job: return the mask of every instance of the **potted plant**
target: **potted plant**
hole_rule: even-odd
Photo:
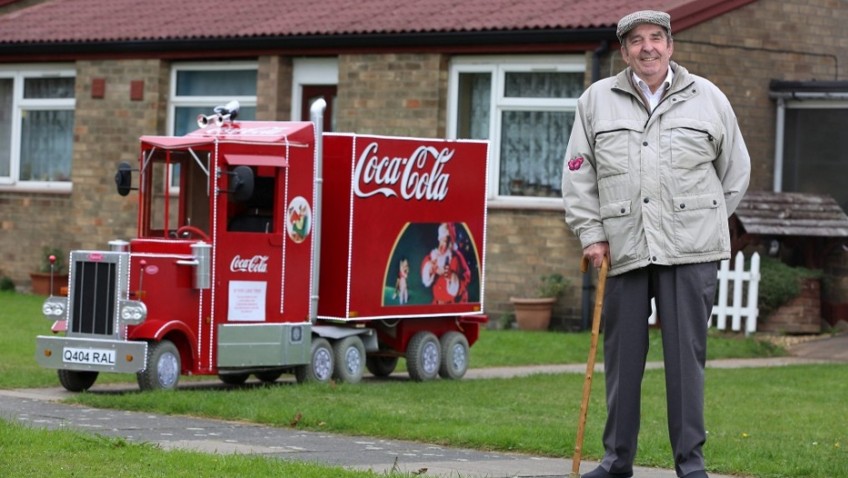
[[[519,297],[511,297],[510,302],[514,305],[516,320],[519,328],[525,330],[547,330],[550,322],[553,307],[570,283],[560,274],[541,275],[536,297],[531,298]]]
[[[30,273],[32,292],[39,295],[60,295],[63,288],[67,287],[68,280],[65,262],[66,255],[61,249],[53,247],[45,247],[42,252],[40,265],[38,271]]]

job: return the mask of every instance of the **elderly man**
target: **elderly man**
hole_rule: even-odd
[[[641,386],[648,345],[648,323],[653,298],[656,303],[662,330],[667,397],[668,427],[678,477],[706,478],[702,447],[706,440],[704,420],[704,372],[708,323],[716,286],[718,261],[731,257],[728,220],[747,189],[750,175],[750,159],[735,116],[726,96],[711,82],[670,61],[673,51],[670,16],[664,12],[640,11],[621,18],[617,28],[623,58],[628,67],[618,75],[592,84],[579,100],[575,121],[566,153],[562,187],[566,222],[582,243],[583,253],[597,268],[607,256],[610,266],[604,305],[604,357],[608,415],[603,437],[605,455],[599,467],[583,478],[631,478],[640,423]]]

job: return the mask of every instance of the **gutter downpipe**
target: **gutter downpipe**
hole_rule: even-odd
[[[775,138],[775,153],[774,164],[773,187],[773,192],[782,192],[782,186],[783,167],[784,151],[785,117],[785,100],[782,96],[777,98],[777,106]]]
[[[583,275],[582,279],[581,324],[581,330],[589,330],[591,322],[591,316],[593,308],[592,298],[595,288],[592,279],[592,268],[589,268]],[[597,49],[595,49],[592,55],[592,71],[591,82],[594,83],[601,79],[601,73],[600,60],[602,55],[606,54],[609,50],[609,41],[603,40]]]

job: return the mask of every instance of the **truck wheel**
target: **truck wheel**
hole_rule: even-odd
[[[253,375],[263,383],[269,384],[276,382],[278,378],[282,375],[283,372],[279,370],[267,370],[269,371],[258,372]]]
[[[371,356],[366,358],[366,366],[367,370],[377,377],[386,377],[392,374],[396,368],[398,361],[398,357],[376,356]]]
[[[459,379],[463,377],[467,371],[469,360],[469,347],[467,339],[462,333],[452,331],[444,334],[440,339],[442,359],[439,374],[442,378],[449,379]]]
[[[218,377],[221,382],[225,384],[235,386],[244,384],[249,377],[249,373],[219,373]]]
[[[148,348],[147,367],[144,371],[138,372],[137,379],[140,389],[144,391],[151,390],[172,390],[176,389],[180,377],[181,369],[181,361],[179,352],[176,346],[171,342],[167,340],[163,340],[159,342],[150,342]]]
[[[296,367],[295,372],[296,379],[298,383],[314,382],[321,383],[327,383],[332,378],[334,366],[333,350],[329,342],[323,338],[314,338],[311,346],[310,363]]]
[[[61,384],[65,389],[71,392],[82,392],[88,390],[95,382],[99,374],[97,371],[79,371],[59,369],[58,372],[58,377]]]
[[[340,382],[349,383],[356,383],[360,382],[364,374],[365,366],[365,350],[364,345],[360,337],[356,336],[349,336],[334,342],[333,349],[335,358],[334,371],[333,377]]]
[[[438,339],[432,332],[418,332],[411,339],[407,347],[406,355],[408,372],[413,381],[426,381],[435,379],[438,375],[441,358],[441,347]]]

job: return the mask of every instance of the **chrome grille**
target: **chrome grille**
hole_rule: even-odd
[[[113,336],[116,331],[116,323],[117,303],[119,291],[126,290],[126,264],[128,260],[128,253],[74,251],[72,255],[71,266],[71,276],[68,333],[76,335]]]

